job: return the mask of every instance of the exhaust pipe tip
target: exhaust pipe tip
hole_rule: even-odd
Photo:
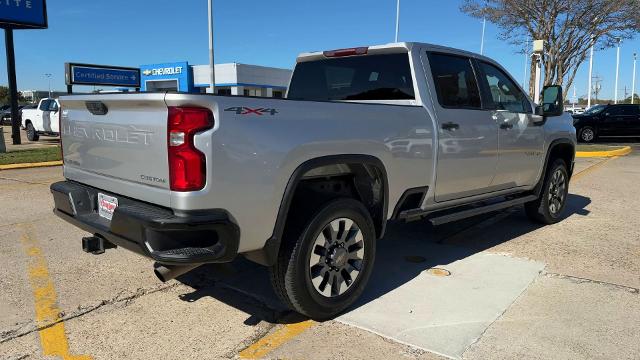
[[[159,280],[163,282],[166,282],[191,271],[203,264],[197,264],[175,265],[166,265],[155,263],[154,266],[154,273]]]

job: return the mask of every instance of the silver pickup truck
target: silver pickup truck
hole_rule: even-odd
[[[563,113],[562,89],[554,85],[543,89],[543,105],[536,106],[501,65],[486,57],[455,49],[419,43],[397,43],[385,45],[300,54],[285,99],[167,93],[114,94],[61,97],[61,123],[65,181],[51,185],[57,215],[92,234],[82,240],[84,251],[97,254],[117,245],[155,260],[155,272],[164,282],[205,263],[230,262],[239,255],[269,267],[274,290],[289,307],[314,319],[329,319],[349,307],[363,291],[373,268],[377,240],[384,236],[387,220],[427,220],[436,225],[521,204],[534,221],[550,224],[561,220],[574,163],[576,137],[570,114]]]

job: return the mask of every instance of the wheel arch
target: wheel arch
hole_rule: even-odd
[[[559,158],[565,161],[570,179],[573,173],[575,154],[575,146],[574,142],[567,138],[555,139],[551,144],[550,144],[546,153],[544,165],[538,182],[534,190],[534,191],[538,196],[540,193],[545,179],[546,173],[550,163]]]
[[[332,155],[319,157],[308,160],[298,166],[288,180],[279,208],[272,235],[266,242],[262,249],[245,253],[244,256],[250,260],[263,265],[269,266],[274,264],[280,249],[281,242],[289,219],[295,196],[301,191],[305,182],[318,181],[322,182],[322,179],[336,178],[342,176],[348,176],[353,178],[353,187],[358,195],[356,199],[361,201],[369,211],[374,222],[377,238],[381,238],[385,232],[388,208],[389,186],[386,168],[381,160],[375,156],[356,154],[346,154],[342,155]],[[330,170],[341,167],[344,172],[332,176]],[[333,198],[329,197],[325,201],[329,201]],[[373,179],[370,183],[366,178]]]

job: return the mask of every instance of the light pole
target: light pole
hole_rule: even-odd
[[[617,37],[617,45],[616,66],[616,75],[615,80],[614,99],[614,103],[617,104],[618,102],[618,88],[619,72],[620,52],[620,47],[621,39]]]
[[[632,85],[631,104],[634,104],[635,89],[636,73],[636,69],[637,53],[634,53],[633,56],[633,66]]]
[[[395,38],[395,42],[398,42],[399,38],[399,28],[400,10],[400,0],[397,0],[396,19]]]
[[[543,59],[545,44],[545,40],[533,40],[533,53],[532,58],[535,63],[535,72],[534,95],[534,101],[536,104],[540,104],[540,95],[541,89],[540,85],[541,77],[541,63]]]
[[[52,74],[48,73],[47,73],[43,75],[48,78],[48,97],[51,98],[51,80]]]
[[[483,55],[484,45],[485,30],[486,24],[486,18],[483,18],[482,32],[481,43],[480,50],[480,54]]]
[[[524,58],[524,73],[522,85],[523,88],[529,88],[525,85],[527,84],[527,79],[529,63],[529,51],[528,53],[529,45],[529,38],[527,37],[525,45]]]
[[[593,38],[592,39],[592,45],[590,51],[589,69],[588,86],[588,97],[587,108],[588,110],[591,106],[591,102],[592,84],[593,59],[594,47]]]
[[[210,76],[210,83],[209,90],[210,88],[210,93],[215,94],[215,76],[214,53],[214,49],[213,26],[213,20],[214,22],[213,13],[213,0],[208,0],[208,19],[209,41],[209,54]]]

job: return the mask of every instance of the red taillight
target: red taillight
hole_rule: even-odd
[[[339,50],[324,51],[323,54],[326,57],[340,57],[349,56],[362,55],[366,55],[368,51],[368,47],[356,47],[358,48],[337,49]]]
[[[194,147],[194,135],[198,132],[212,128],[214,124],[213,114],[209,109],[192,107],[168,107],[168,151],[170,186],[171,190],[176,191],[194,191],[202,189],[205,185],[206,179],[206,160],[204,154]]]

